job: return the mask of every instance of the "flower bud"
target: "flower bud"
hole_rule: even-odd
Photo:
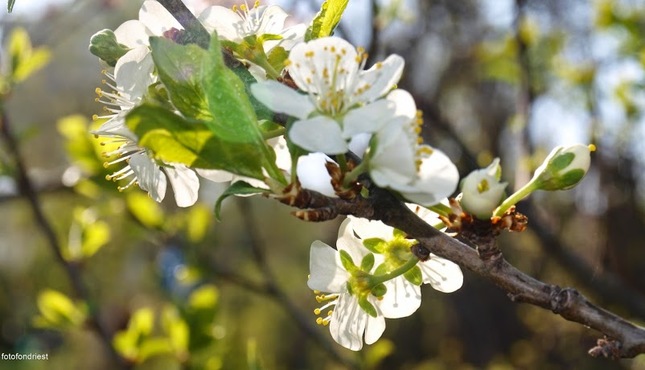
[[[531,182],[535,182],[536,188],[549,191],[558,190],[564,190],[572,188],[582,179],[589,169],[590,163],[590,152],[596,149],[593,145],[586,146],[581,144],[578,144],[566,147],[562,146],[554,148],[548,156],[536,171]]]
[[[481,219],[487,219],[491,217],[493,211],[501,202],[507,183],[499,181],[501,176],[501,168],[499,164],[499,158],[497,158],[486,168],[474,171],[464,178],[461,184],[461,188],[462,192],[461,201],[462,208],[467,212]]]

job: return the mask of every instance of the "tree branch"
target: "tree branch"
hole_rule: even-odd
[[[12,131],[8,117],[4,109],[0,107],[1,114],[0,121],[0,135],[5,142],[9,153],[13,159],[19,191],[22,196],[26,198],[33,213],[36,223],[47,240],[47,244],[53,253],[58,264],[62,266],[67,275],[72,287],[75,297],[88,303],[92,310],[86,322],[87,327],[96,332],[110,355],[123,369],[131,368],[116,351],[112,345],[112,336],[100,321],[96,307],[90,303],[89,294],[83,281],[79,264],[67,261],[62,254],[62,248],[55,232],[44,213],[39,196],[27,173],[27,167],[20,153],[18,142]]]
[[[356,216],[374,220],[378,220],[407,233],[409,237],[419,241],[419,247],[450,260],[490,281],[506,292],[510,299],[515,302],[531,304],[551,311],[572,322],[576,322],[601,332],[607,337],[598,341],[598,345],[589,351],[590,355],[617,358],[630,358],[645,352],[645,329],[635,325],[616,315],[595,305],[574,289],[560,287],[539,281],[517,269],[504,259],[501,253],[481,253],[481,248],[496,248],[495,245],[477,246],[480,252],[461,242],[435,229],[417,216],[387,190],[371,187],[369,198],[357,197],[351,200],[343,200],[339,198],[329,198],[312,191],[301,189],[299,197],[282,199],[287,204],[300,208],[326,209],[332,208],[339,214]],[[297,216],[303,215],[302,211],[296,211]]]

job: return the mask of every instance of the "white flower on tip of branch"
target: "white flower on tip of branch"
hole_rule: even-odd
[[[501,170],[499,157],[495,159],[490,165],[483,169],[475,170],[463,179],[461,186],[462,194],[460,200],[461,205],[465,211],[474,215],[480,219],[488,219],[492,216],[493,210],[495,210],[502,200],[507,183],[505,182],[500,182]]]

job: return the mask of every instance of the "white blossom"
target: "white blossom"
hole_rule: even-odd
[[[464,210],[472,214],[481,219],[487,219],[491,217],[493,211],[501,202],[507,183],[500,181],[500,174],[501,168],[499,162],[499,158],[496,158],[489,166],[483,169],[473,171],[463,179],[461,186],[462,193],[460,202]]]

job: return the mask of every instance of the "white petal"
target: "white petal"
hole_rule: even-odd
[[[451,195],[456,189],[459,179],[459,174],[457,168],[447,156],[439,150],[433,148],[433,153],[422,158],[422,163],[419,172],[419,180],[414,184],[418,189],[433,195],[433,200],[425,203],[420,203],[410,199],[414,202],[424,205],[432,205]]]
[[[407,91],[401,89],[397,89],[392,91],[388,94],[386,99],[394,103],[396,116],[402,116],[406,117],[410,119],[416,119],[417,111],[416,104],[411,94]]]
[[[274,112],[287,114],[300,119],[306,119],[315,108],[309,96],[301,94],[290,88],[273,80],[269,80],[251,85],[251,93],[261,102]]]
[[[272,41],[268,40],[263,44],[266,53],[274,47],[278,45],[282,47],[286,50],[290,50],[298,44],[303,42],[307,27],[305,24],[297,24],[297,25],[284,29],[281,33],[283,40]]]
[[[367,321],[365,331],[365,343],[369,345],[375,343],[382,335],[384,331],[386,326],[384,317],[380,315],[380,311],[377,317],[367,316]],[[373,305],[377,308],[377,313],[379,310],[379,306],[374,300],[370,300]]]
[[[310,289],[324,292],[335,293],[340,293],[346,290],[346,284],[349,278],[348,272],[344,270],[340,263],[338,252],[326,244],[320,241],[314,241],[311,246],[310,253],[310,276],[307,284]]]
[[[132,156],[129,161],[129,165],[136,175],[139,187],[148,192],[152,199],[158,202],[161,202],[165,196],[167,183],[166,176],[161,171],[158,165],[144,153],[139,153]]]
[[[226,7],[218,6],[209,6],[200,15],[198,19],[211,34],[216,30],[219,37],[226,40],[240,42],[243,37],[240,31],[241,31],[240,24],[244,22],[239,15]]]
[[[197,174],[206,179],[215,182],[227,182],[232,180],[234,176],[233,174],[227,171],[221,170],[200,169],[196,169]]]
[[[402,57],[395,55],[391,55],[382,62],[377,64],[368,70],[360,72],[359,76],[360,82],[356,87],[365,91],[360,94],[360,100],[364,102],[370,102],[382,96],[394,87],[400,79],[404,65],[404,61]]]
[[[161,4],[156,1],[145,1],[142,6],[139,13],[139,19],[150,31],[153,35],[162,36],[164,32],[172,28],[179,29],[184,29],[175,18]]]
[[[284,136],[280,136],[280,137],[268,140],[269,145],[274,149],[276,156],[276,164],[278,168],[289,173],[291,172],[292,162],[291,155],[288,148],[286,140]]]
[[[115,66],[115,80],[119,89],[123,94],[125,98],[133,102],[137,99],[141,97],[146,93],[148,86],[154,82],[154,78],[152,74],[154,66],[152,58],[148,48],[144,46],[132,49],[122,56],[117,62]]]
[[[92,134],[100,136],[117,137],[123,137],[131,140],[136,143],[138,140],[137,136],[129,130],[125,124],[125,113],[128,112],[123,112],[118,115],[110,119],[104,123],[96,130],[91,131]]]
[[[436,290],[446,293],[450,293],[459,289],[463,284],[463,275],[461,270],[458,265],[450,261],[431,254],[430,259],[417,265],[421,268],[424,283],[429,283]]]
[[[387,289],[387,293],[381,298],[379,306],[385,318],[400,318],[410,316],[420,307],[421,301],[421,294],[420,287],[413,284],[403,277],[401,276],[384,283]]]
[[[114,33],[118,42],[130,48],[145,46],[149,46],[149,36],[152,35],[143,23],[137,20],[128,20],[115,29]]]
[[[261,16],[261,22],[257,31],[257,35],[268,34],[280,34],[283,29],[285,21],[288,16],[288,14],[278,6],[274,5],[266,7],[262,6],[257,8],[252,9],[249,13],[249,17],[257,17],[258,12]]]
[[[344,89],[353,84],[356,77],[358,66],[356,49],[349,42],[337,37],[324,37],[296,45],[292,50],[289,56],[291,63],[288,68],[291,76],[296,84],[301,90],[317,94],[324,94],[329,91],[335,92],[339,89]],[[328,78],[323,77],[327,70]],[[345,73],[336,73],[343,70]]]
[[[289,131],[288,135],[292,142],[305,149],[312,152],[321,152],[331,155],[345,153],[348,149],[346,141],[342,137],[341,129],[338,123],[334,120],[325,116],[317,116],[310,119],[301,120],[294,122]]]
[[[331,178],[325,166],[326,162],[333,162],[328,156],[322,153],[312,153],[298,158],[297,169],[297,176],[303,188],[316,191],[330,197],[337,197],[331,183]]]
[[[372,134],[363,133],[365,134],[359,134],[352,137],[348,145],[350,151],[357,155],[361,159],[363,158],[364,154],[368,147],[371,139],[372,138]]]
[[[354,351],[360,350],[363,345],[363,338],[369,315],[359,307],[357,298],[348,294],[342,294],[339,298],[333,312],[330,324],[330,333],[335,341],[344,347]],[[374,339],[372,334],[369,339]],[[378,329],[377,324],[374,329]]]
[[[353,226],[358,218],[349,215],[340,225],[339,230],[338,237],[336,245],[339,250],[343,250],[349,254],[355,264],[359,266],[364,256],[371,252],[363,246],[363,241],[355,236]],[[379,255],[374,256],[378,259],[383,257]]]
[[[350,221],[349,225],[352,229],[352,235],[358,235],[358,237],[362,239],[375,238],[379,238],[385,240],[391,240],[394,235],[394,229],[380,221],[370,220],[352,216],[347,216]]]
[[[194,204],[198,200],[199,184],[199,180],[194,171],[181,164],[173,164],[174,168],[168,167],[164,167],[164,170],[173,189],[176,202],[179,207],[188,207]]]
[[[343,136],[348,139],[358,134],[365,133],[373,133],[379,130],[388,122],[388,118],[394,115],[394,103],[388,100],[383,99],[349,111],[345,116],[343,122]]]

